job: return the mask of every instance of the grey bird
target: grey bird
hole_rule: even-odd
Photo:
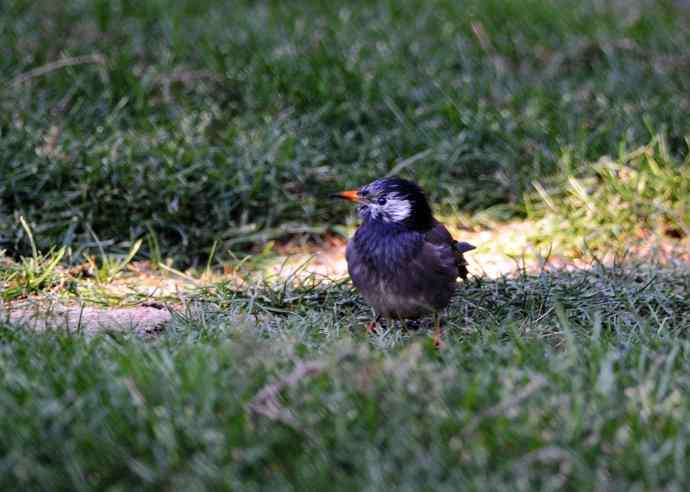
[[[332,195],[359,204],[358,212],[362,222],[347,246],[346,255],[349,273],[354,284],[364,298],[374,309],[376,316],[367,328],[370,332],[375,330],[381,318],[404,320],[433,315],[435,328],[434,341],[438,347],[442,342],[441,311],[448,306],[456,290],[458,277],[467,278],[467,264],[463,254],[475,248],[472,244],[455,241],[444,225],[434,218],[425,194],[419,186],[413,182],[396,177],[389,177],[374,181],[356,190],[340,192]]]

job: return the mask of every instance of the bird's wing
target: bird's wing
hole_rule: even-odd
[[[442,251],[444,255],[452,255],[452,260],[456,267],[458,276],[466,280],[468,273],[467,266],[467,262],[464,257],[464,253],[477,248],[466,242],[459,242],[455,240],[443,224],[436,220],[435,224],[425,237],[425,242],[434,246],[437,250]]]

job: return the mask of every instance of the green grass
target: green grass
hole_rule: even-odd
[[[433,349],[428,331],[407,334],[394,330],[370,339],[363,332],[368,310],[346,284],[261,287],[240,291],[221,285],[197,294],[196,300],[161,337],[148,341],[116,333],[89,338],[53,333],[41,335],[4,326],[0,329],[0,472],[0,488],[68,490],[162,490],[326,490],[577,490],[684,489],[688,487],[690,412],[687,375],[690,370],[690,276],[687,271],[640,265],[610,270],[602,269],[467,283],[450,310],[445,351]],[[304,362],[315,371],[284,385],[269,402],[256,400],[262,388],[281,382]]]
[[[0,246],[14,256],[29,253],[29,244],[16,218],[22,213],[30,223],[43,250],[57,244],[67,247],[67,259],[77,262],[96,249],[93,233],[114,253],[126,253],[133,241],[153,232],[164,252],[182,266],[204,260],[217,240],[219,259],[227,259],[227,249],[243,249],[269,238],[300,234],[319,236],[343,219],[344,210],[324,199],[327,192],[360,184],[394,170],[420,181],[444,211],[492,209],[499,218],[523,214],[522,198],[534,179],[578,173],[589,161],[647,144],[654,133],[666,131],[671,155],[683,154],[690,121],[686,49],[690,41],[689,14],[681,2],[636,0],[632,2],[498,1],[363,1],[339,6],[308,1],[289,2],[148,1],[76,1],[61,2],[9,0],[0,7]],[[32,71],[64,59],[78,63],[42,73]],[[558,165],[568,155],[572,170]]]
[[[550,193],[538,182],[533,183],[538,192],[538,201],[529,200],[530,218],[537,222],[532,239],[535,244],[548,247],[557,252],[578,255],[602,254],[612,251],[621,253],[638,243],[649,243],[664,237],[681,238],[690,236],[690,207],[687,200],[690,195],[690,153],[686,153],[683,162],[670,156],[664,135],[657,135],[650,144],[630,152],[622,152],[618,159],[603,158],[577,175],[567,175],[556,180]]]
[[[212,273],[220,265],[260,269],[264,253],[239,261],[236,251],[270,252],[270,239],[298,237],[307,242],[341,230],[351,211],[326,199],[327,194],[393,172],[419,180],[445,217],[466,211],[479,223],[525,216],[537,221],[531,243],[565,256],[625,249],[631,240],[653,235],[688,236],[690,83],[687,77],[690,11],[682,1],[448,0],[356,1],[339,5],[313,1],[10,1],[0,2],[0,300],[67,297],[104,305],[140,300],[141,294],[116,299],[104,289],[134,259],[150,259],[152,268]],[[434,350],[427,330],[408,332],[392,329],[372,338],[363,333],[370,312],[348,282],[222,283],[184,294],[185,306],[163,333],[151,339],[110,331],[92,338],[11,326],[0,309],[0,489],[34,490],[688,490],[690,392],[690,274],[687,267],[627,262],[616,267],[469,281],[449,310],[445,350]]]

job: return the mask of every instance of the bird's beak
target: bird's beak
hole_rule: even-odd
[[[353,202],[357,203],[362,201],[359,196],[357,190],[348,190],[350,191],[345,191],[332,194],[331,197],[344,199]]]

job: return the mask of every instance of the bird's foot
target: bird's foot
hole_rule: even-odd
[[[439,350],[443,349],[445,345],[443,338],[444,338],[445,331],[441,317],[438,313],[434,313],[434,328],[433,343],[435,348]]]
[[[367,333],[370,335],[377,335],[378,333],[379,325],[378,320],[373,320],[368,323],[367,328]]]
[[[442,334],[435,334],[433,337],[433,343],[434,347],[438,350],[441,350],[445,348],[445,342],[444,342]]]
[[[379,331],[380,323],[382,316],[380,315],[376,315],[376,316],[373,320],[368,323],[367,328],[367,333],[370,335],[377,335]]]

